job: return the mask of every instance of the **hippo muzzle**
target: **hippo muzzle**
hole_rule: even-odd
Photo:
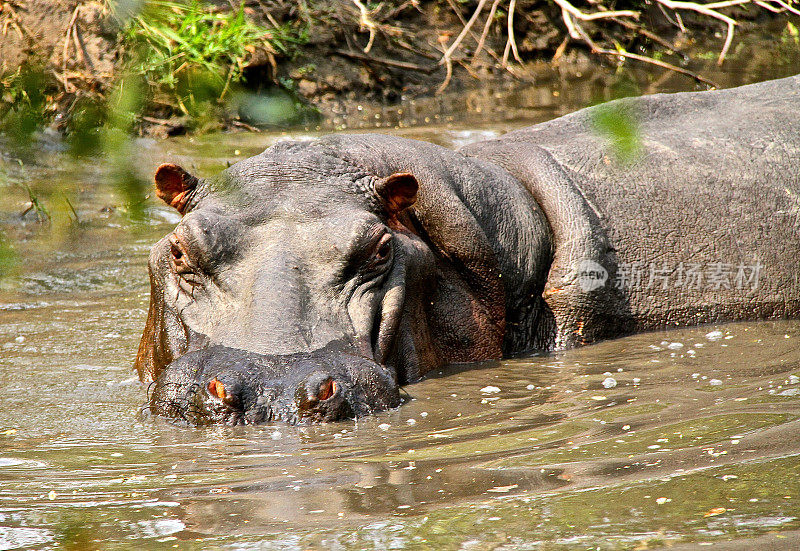
[[[214,346],[185,354],[167,366],[155,382],[148,406],[152,413],[185,420],[192,425],[218,424],[247,425],[281,421],[293,424],[336,421],[366,415],[401,405],[399,387],[392,371],[370,359],[359,356],[334,343],[315,352],[286,355],[263,355],[221,346]]]

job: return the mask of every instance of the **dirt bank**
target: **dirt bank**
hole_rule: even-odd
[[[120,44],[118,38],[119,27],[111,17],[105,3],[96,1],[86,2],[75,0],[7,0],[0,3],[0,26],[3,38],[0,42],[0,75],[15,71],[20,65],[31,61],[44,63],[58,77],[65,89],[71,90],[70,80],[76,78],[81,82],[75,82],[74,86],[104,88],[114,75],[115,65],[119,58]]]
[[[712,84],[709,72],[735,57],[740,38],[769,26],[777,41],[797,39],[798,15],[776,4],[779,14],[751,5],[729,9],[724,16],[739,22],[732,49],[726,48],[726,27],[720,20],[684,10],[677,19],[652,4],[630,3],[605,17],[591,18],[607,10],[601,2],[575,8],[564,0],[546,3],[539,0],[501,1],[414,0],[365,4],[357,0],[291,2],[280,0],[246,0],[242,14],[261,32],[260,38],[244,46],[245,55],[231,58],[239,70],[229,72],[222,95],[233,85],[255,95],[281,88],[315,109],[323,121],[358,118],[362,105],[392,105],[411,98],[430,98],[442,93],[507,87],[535,81],[545,71],[583,74],[600,65],[652,63],[698,83]],[[21,65],[35,63],[45,71],[46,119],[64,128],[85,97],[105,99],[118,80],[132,53],[131,34],[123,32],[137,14],[142,2],[123,0],[119,2],[66,0],[0,0],[0,73],[5,74],[3,103],[11,109],[15,100],[13,74]],[[163,133],[182,132],[187,118],[197,117],[179,94],[171,100],[149,78],[150,91],[138,116],[138,128]],[[242,112],[241,104],[227,104],[212,114],[224,124],[247,128],[265,122]],[[235,2],[203,2],[202,9],[212,14],[230,12]],[[697,40],[709,38],[697,57]],[[313,120],[305,115],[289,122]]]

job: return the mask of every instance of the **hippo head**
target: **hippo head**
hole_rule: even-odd
[[[141,379],[155,381],[150,406],[155,412],[201,422],[253,423],[272,419],[305,420],[335,420],[400,405],[398,387],[445,363],[501,356],[504,326],[504,294],[493,252],[475,216],[453,190],[463,183],[452,175],[476,171],[463,170],[466,159],[439,146],[384,136],[326,137],[312,142],[280,142],[255,157],[238,162],[212,179],[199,179],[174,164],[161,165],[155,175],[157,195],[184,215],[177,227],[152,248],[149,261],[151,292],[149,312],[136,363]]]

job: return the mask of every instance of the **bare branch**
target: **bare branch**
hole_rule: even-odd
[[[507,61],[509,46],[511,51],[512,51],[517,62],[522,63],[522,59],[520,58],[515,39],[515,36],[513,28],[513,19],[514,17],[516,0],[510,0],[507,20],[508,24],[507,32],[508,34],[508,45],[504,54],[503,61],[503,65],[507,66]]]
[[[483,48],[485,40],[491,27],[496,11],[501,1],[502,0],[494,0],[492,5],[488,16],[482,33],[478,41],[475,53],[474,52],[473,56],[472,65],[477,61],[477,57]]]
[[[763,2],[759,0],[754,0],[754,3],[759,6],[773,13],[781,13],[786,10],[784,10],[780,8],[777,8],[765,2]]]
[[[69,84],[67,72],[69,48],[70,40],[76,24],[77,18],[80,12],[81,5],[79,3],[75,8],[68,24],[64,40],[62,56],[63,72],[63,82],[65,91],[68,93],[74,91],[74,87]]]
[[[577,40],[581,40],[583,39],[580,32],[579,33],[577,29],[572,16],[567,10],[562,9],[562,18],[564,22],[568,32],[569,36]]]
[[[714,88],[720,88],[717,84],[697,74],[690,71],[665,62],[644,56],[623,51],[606,49],[599,46],[593,41],[577,22],[573,22],[574,27],[584,41],[592,48],[593,52],[616,57],[628,58],[654,65],[689,76]]]
[[[447,50],[445,50],[443,58],[446,64],[446,76],[444,80],[435,92],[435,95],[440,95],[448,86],[450,82],[452,75],[452,62],[450,58],[450,55]]]
[[[739,5],[751,3],[752,0],[725,0],[725,1],[713,3],[706,4],[702,4],[703,7],[714,10]]]
[[[437,66],[435,65],[427,67],[412,63],[379,57],[370,56],[356,52],[337,49],[332,52],[338,55],[361,61],[375,63],[398,68],[418,71],[426,74],[430,74],[437,70]]]
[[[800,16],[800,10],[797,9],[792,7],[788,4],[782,0],[768,0],[775,3],[782,7],[784,9],[796,15]]]
[[[447,0],[447,1],[451,8],[464,26],[467,26],[467,22],[462,15],[453,0]],[[499,64],[502,66],[502,59],[490,48],[486,48],[487,53]],[[519,78],[511,66],[505,65],[502,67],[515,78]],[[469,32],[473,39],[477,42],[479,41],[479,37],[470,29]]]
[[[360,0],[352,0],[354,4],[358,7],[360,14],[359,25],[361,30],[365,29],[369,30],[369,38],[367,46],[363,49],[365,53],[369,53],[373,45],[376,32],[378,26],[376,22],[372,19],[369,11]]]
[[[698,74],[680,67],[658,60],[649,57],[623,51],[619,51],[609,50],[601,48],[594,49],[594,52],[611,56],[617,56],[636,60],[661,67],[688,76],[713,88],[719,88],[718,84]]]
[[[640,34],[645,37],[657,43],[666,48],[670,52],[672,52],[688,60],[688,56],[673,44],[656,34],[648,30],[640,25],[621,18],[614,18],[613,21],[618,24]]]
[[[480,0],[473,14],[464,26],[464,27],[452,44],[446,49],[443,56],[439,62],[440,65],[447,63],[453,53],[463,40],[479,17],[487,0]]]
[[[721,66],[729,49],[734,35],[734,28],[737,23],[734,19],[718,12],[708,6],[726,7],[734,4],[729,1],[712,4],[704,5],[691,2],[668,0],[657,0],[655,1],[672,10],[685,10],[692,11],[723,21],[727,26],[727,30],[725,40],[717,62]],[[749,0],[741,0],[737,2],[741,4],[751,2]]]
[[[566,0],[553,0],[556,4],[573,17],[582,21],[588,21],[600,19],[619,17],[631,17],[638,19],[640,14],[636,11],[627,10],[609,11],[602,11],[586,14],[574,6]]]

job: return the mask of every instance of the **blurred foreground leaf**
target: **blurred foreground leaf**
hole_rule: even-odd
[[[19,256],[11,245],[8,239],[2,231],[0,231],[0,279],[7,277],[15,271],[19,263]]]
[[[12,147],[24,150],[29,148],[35,132],[44,125],[47,102],[46,92],[48,88],[49,81],[42,66],[35,63],[23,65],[13,73],[3,76],[0,80],[0,130],[9,137]]]
[[[139,222],[144,221],[144,206],[149,185],[140,178],[134,165],[135,154],[133,141],[130,134],[144,103],[144,83],[141,75],[129,75],[121,80],[109,98],[107,120],[101,131],[103,148],[111,171],[111,179],[117,194],[122,201],[124,211],[130,221]]]
[[[610,144],[613,153],[619,163],[624,164],[629,164],[635,161],[641,153],[642,145],[638,119],[628,103],[617,102],[598,105],[590,111],[591,124],[594,131]]]
[[[314,117],[317,113],[300,104],[289,92],[278,88],[274,88],[260,94],[248,93],[241,93],[236,96],[235,101],[239,116],[243,121],[257,127],[266,127],[285,126],[299,123],[309,118]]]
[[[70,154],[76,157],[88,157],[102,152],[102,139],[101,128],[105,123],[107,112],[105,102],[97,98],[90,98],[84,97],[77,100],[71,116],[67,126],[67,142]]]

